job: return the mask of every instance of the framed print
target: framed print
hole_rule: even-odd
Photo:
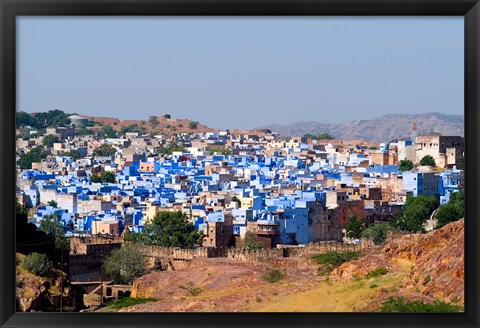
[[[478,327],[478,166],[480,5],[475,1],[254,1],[85,1],[1,0],[1,160],[1,327],[72,326],[339,326]]]

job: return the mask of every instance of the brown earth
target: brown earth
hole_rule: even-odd
[[[123,312],[177,312],[181,311],[194,312],[235,312],[252,311],[260,303],[280,300],[283,296],[312,288],[317,285],[323,278],[317,275],[315,268],[304,264],[302,269],[296,261],[286,260],[276,266],[272,263],[266,264],[251,265],[239,263],[233,263],[223,259],[217,259],[213,261],[199,261],[174,271],[163,271],[150,273],[136,280],[132,288],[132,297],[151,298],[157,298],[158,301],[129,307],[119,310]],[[279,282],[270,283],[262,277],[275,267],[280,268],[285,275]],[[195,288],[199,292],[196,296]]]
[[[114,130],[119,131],[123,127],[135,124],[146,129],[148,133],[170,134],[188,132],[201,132],[199,133],[207,132],[220,131],[217,129],[210,128],[198,122],[196,129],[189,128],[189,124],[193,121],[186,119],[181,119],[167,118],[163,116],[157,116],[157,124],[151,124],[150,121],[151,115],[147,120],[120,120],[116,118],[100,117],[87,117],[92,121],[99,124],[111,126]],[[90,129],[97,130],[102,128],[98,126],[97,127],[93,127]]]

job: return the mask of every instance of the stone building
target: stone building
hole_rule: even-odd
[[[211,221],[207,222],[205,229],[204,227],[205,237],[203,246],[207,247],[211,247],[234,246],[235,240],[233,233],[233,217],[230,215],[225,215],[224,220],[219,222],[215,222]]]
[[[416,138],[416,161],[418,164],[424,156],[429,155],[433,157],[437,166],[442,167],[450,167],[458,163],[458,159],[464,155],[464,138],[459,136],[424,135]]]

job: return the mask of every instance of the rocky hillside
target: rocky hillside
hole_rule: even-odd
[[[405,287],[409,289],[414,289],[425,295],[430,296],[451,302],[464,302],[464,219],[461,220],[451,223],[440,229],[436,230],[424,235],[419,234],[413,235],[405,235],[398,239],[390,241],[383,250],[384,254],[390,258],[410,259],[414,263],[414,267],[405,279]]]
[[[148,133],[173,134],[187,132],[208,132],[217,131],[217,129],[210,128],[200,123],[186,119],[181,119],[171,118],[170,114],[159,116],[151,116],[144,120],[120,120],[116,118],[102,117],[87,117],[92,121],[97,124],[95,127],[89,128],[93,130],[99,130],[106,125],[111,126],[116,131],[121,131],[122,128],[130,127],[134,130],[142,130]]]
[[[69,284],[66,279],[66,274],[58,270],[53,269],[49,277],[43,277],[35,275],[24,268],[20,265],[16,265],[16,291],[17,311],[24,312],[50,312],[59,311],[60,299],[61,296],[60,291],[62,283],[64,288],[62,302],[63,308],[74,308],[73,292]],[[16,253],[17,262],[19,262],[25,257],[24,254]]]
[[[373,269],[385,268],[390,273],[399,269],[394,266],[399,263],[411,263],[406,272],[401,288],[394,290],[384,291],[377,296],[377,304],[382,300],[391,296],[402,296],[412,300],[421,300],[430,302],[435,299],[460,304],[464,303],[464,218],[455,222],[451,223],[440,229],[432,231],[426,234],[414,234],[404,235],[399,238],[393,238],[380,250],[375,254],[365,256],[353,261],[346,262],[332,272],[332,277],[338,281],[361,277],[365,278]],[[375,302],[368,306],[368,310],[375,310]]]
[[[424,114],[390,114],[375,119],[367,120],[360,120],[339,124],[331,124],[311,121],[309,122],[297,122],[286,126],[278,125],[268,125],[260,128],[266,128],[285,136],[294,136],[303,135],[308,133],[313,134],[327,133],[331,134],[337,138],[343,140],[362,139],[370,141],[382,142],[389,141],[396,139],[408,138],[411,134],[412,122],[417,121],[417,136],[426,133],[435,132],[445,135],[464,135],[464,115],[449,115],[438,113],[426,113]]]

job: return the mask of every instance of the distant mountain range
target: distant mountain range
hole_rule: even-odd
[[[450,115],[438,113],[425,113],[423,114],[389,114],[378,118],[367,120],[360,120],[339,124],[331,124],[312,121],[302,122],[296,122],[289,125],[267,125],[258,128],[265,128],[284,136],[301,136],[307,134],[315,134],[328,133],[332,135],[337,139],[346,140],[362,139],[363,140],[379,142],[387,142],[396,139],[402,139],[411,137],[412,124],[415,120],[417,123],[417,135],[435,132],[442,135],[457,136],[457,135],[464,136],[464,115]]]

